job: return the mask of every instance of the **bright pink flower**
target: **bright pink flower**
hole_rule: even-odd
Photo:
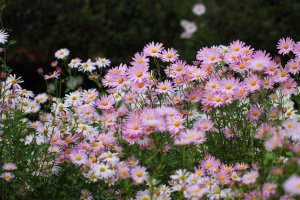
[[[289,37],[285,38],[281,38],[278,43],[277,46],[278,51],[279,49],[279,54],[280,54],[284,55],[288,53],[294,49],[295,42]]]
[[[245,163],[238,163],[235,165],[235,169],[239,171],[241,171],[245,170],[249,168],[249,165]]]

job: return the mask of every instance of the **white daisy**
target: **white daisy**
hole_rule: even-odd
[[[97,58],[96,61],[97,66],[100,68],[106,67],[110,66],[111,62],[109,59],[103,58]]]
[[[82,61],[78,58],[74,58],[76,59],[72,59],[68,65],[70,68],[78,68],[80,66],[81,62]]]
[[[62,49],[61,49],[55,52],[55,57],[58,59],[64,59],[69,55],[70,51],[68,49],[64,48]]]
[[[82,63],[81,64],[79,68],[79,71],[90,72],[91,72],[96,69],[95,64],[96,63],[93,63],[90,59],[86,62]]]
[[[0,42],[1,44],[5,44],[7,41],[8,36],[9,36],[4,30],[0,30]]]
[[[205,14],[206,10],[206,6],[204,4],[200,3],[194,5],[192,10],[195,15],[199,16]]]

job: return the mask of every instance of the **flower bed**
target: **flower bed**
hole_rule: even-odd
[[[279,40],[278,47],[284,61],[272,59],[268,53],[260,50],[255,50],[241,41],[235,41],[227,46],[202,47],[197,53],[196,60],[191,65],[180,59],[178,52],[172,48],[166,48],[160,43],[151,42],[144,47],[143,51],[135,54],[131,63],[109,68],[110,61],[102,57],[82,62],[79,58],[69,59],[69,49],[61,49],[54,54],[58,61],[51,63],[56,70],[46,75],[39,69],[50,87],[46,93],[36,95],[21,87],[22,80],[9,72],[3,57],[2,62],[2,78],[0,94],[1,106],[0,114],[1,126],[0,158],[1,170],[1,193],[3,198],[51,199],[55,198],[78,199],[201,199],[296,199],[300,192],[300,127],[291,97],[299,93],[296,81],[300,67],[300,44],[288,38]],[[84,90],[77,87],[76,77],[79,72],[87,75],[89,79],[97,84],[98,88]],[[61,97],[65,88],[67,93]]]

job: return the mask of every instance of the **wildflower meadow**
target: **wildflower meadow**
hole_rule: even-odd
[[[138,200],[227,199],[264,200],[268,199],[295,200],[300,199],[300,122],[298,98],[300,94],[300,43],[288,37],[280,39],[277,44],[278,56],[272,58],[268,52],[252,48],[245,42],[237,40],[227,45],[218,45],[199,48],[192,63],[188,63],[181,58],[177,50],[158,42],[149,42],[132,56],[131,62],[111,66],[110,58],[94,57],[84,60],[72,56],[72,51],[66,48],[58,49],[53,56],[55,61],[51,63],[51,72],[45,72],[44,68],[39,68],[34,76],[42,76],[47,87],[45,92],[37,94],[21,86],[25,80],[15,75],[11,67],[7,65],[6,55],[13,43],[7,30],[1,29],[0,34],[1,55],[0,88],[0,199],[45,199],[120,200],[125,199]],[[80,86],[82,79],[79,75],[84,76],[98,87],[86,89]],[[200,16],[206,8],[199,4],[193,11]],[[190,37],[190,32],[183,37]],[[189,25],[186,20],[183,25]]]

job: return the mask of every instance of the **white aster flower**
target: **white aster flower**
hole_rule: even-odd
[[[70,51],[68,49],[64,48],[62,49],[61,49],[55,52],[55,57],[58,59],[64,59],[69,55]]]
[[[7,41],[8,36],[9,36],[4,30],[0,30],[0,42],[1,44],[5,44]]]
[[[200,16],[204,14],[205,14],[206,10],[206,6],[204,4],[200,3],[194,5],[192,10],[195,15]]]

